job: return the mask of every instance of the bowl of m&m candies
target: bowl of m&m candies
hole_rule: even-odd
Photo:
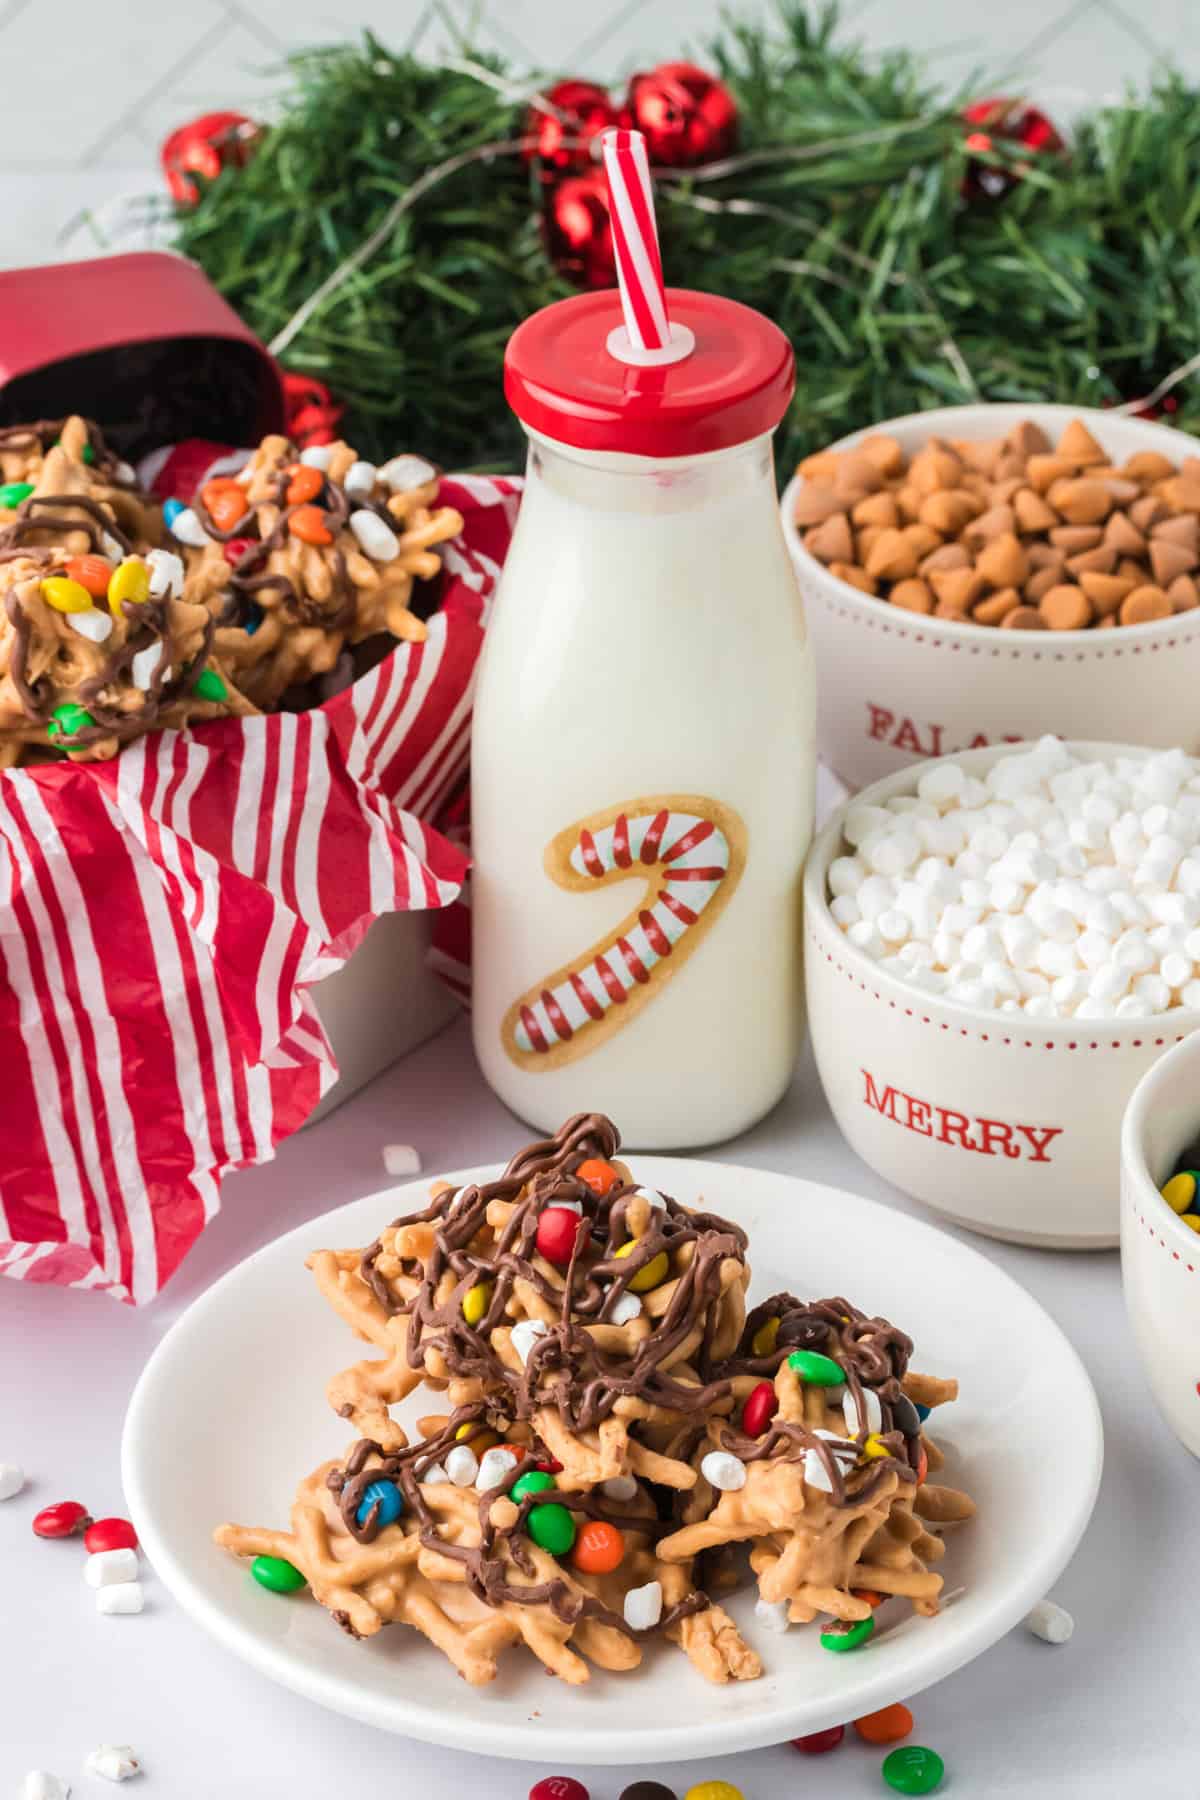
[[[1189,1451],[1200,1458],[1200,1037],[1192,1037],[1173,1049],[1139,1082],[1125,1114],[1122,1133],[1121,1258],[1126,1310],[1153,1397],[1165,1422]]]
[[[819,753],[852,789],[929,757],[1053,732],[1065,738],[1200,748],[1200,715],[1194,703],[1200,667],[1200,443],[1169,427],[1101,411],[1050,405],[990,404],[928,411],[882,422],[805,458],[781,499],[783,526],[805,601],[820,681]]]

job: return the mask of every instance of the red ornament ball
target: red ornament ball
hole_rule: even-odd
[[[46,1507],[37,1513],[32,1522],[34,1534],[44,1538],[65,1538],[86,1530],[92,1522],[85,1506],[75,1502],[63,1501]]]
[[[663,63],[651,71],[632,76],[622,122],[645,134],[650,164],[668,167],[693,167],[728,155],[737,143],[738,111],[732,94],[715,76],[691,63]]]
[[[581,1783],[573,1778],[562,1776],[547,1777],[534,1785],[529,1792],[529,1800],[590,1800],[589,1790]]]
[[[544,180],[551,181],[568,172],[586,170],[593,161],[594,140],[601,131],[618,125],[618,113],[605,90],[594,83],[569,78],[556,84],[540,97],[547,103],[545,107],[532,106],[527,115],[523,143],[525,161],[541,163]]]
[[[201,197],[195,175],[213,182],[225,168],[244,166],[255,146],[261,129],[252,119],[238,112],[224,111],[203,115],[178,128],[164,141],[160,154],[162,165],[172,197],[179,205],[195,205]]]
[[[579,176],[568,176],[549,191],[544,219],[548,255],[560,272],[582,287],[603,288],[616,285],[616,269],[605,179],[599,170]]]
[[[138,1540],[136,1531],[130,1522],[120,1518],[112,1517],[94,1521],[84,1533],[84,1547],[91,1554],[120,1549],[138,1549]]]
[[[805,1754],[814,1755],[826,1753],[837,1748],[844,1739],[845,1731],[844,1725],[838,1725],[827,1729],[803,1736],[791,1741],[794,1748]]]
[[[764,1379],[753,1389],[745,1402],[742,1419],[742,1427],[747,1436],[757,1438],[763,1434],[778,1408],[778,1397],[773,1383]]]
[[[580,1217],[570,1208],[550,1206],[546,1208],[539,1217],[536,1234],[536,1247],[540,1255],[557,1267],[566,1267],[570,1262],[582,1224]]]
[[[964,146],[976,155],[989,153],[997,141],[1020,146],[1034,155],[1041,153],[1053,155],[1066,149],[1064,140],[1045,114],[1022,99],[1000,97],[984,99],[966,106],[961,115],[968,129]],[[968,164],[962,187],[963,196],[970,200],[1001,198],[1013,189],[1022,174],[1021,163],[1003,167],[976,161],[974,155]]]
[[[286,432],[289,438],[301,449],[316,445],[332,444],[336,439],[338,423],[345,409],[333,399],[327,386],[312,376],[285,371],[283,375]]]

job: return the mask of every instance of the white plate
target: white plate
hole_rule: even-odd
[[[129,1408],[123,1442],[124,1487],[132,1518],[156,1573],[196,1621],[255,1668],[302,1695],[369,1724],[451,1747],[542,1762],[649,1764],[754,1749],[846,1721],[928,1686],[988,1648],[1048,1591],[1073,1553],[1091,1514],[1102,1467],[1102,1430],[1095,1394],[1075,1351],[1036,1301],[982,1255],[910,1217],[823,1185],[710,1162],[634,1157],[637,1176],[676,1197],[735,1219],[750,1232],[753,1299],[785,1288],[805,1298],[843,1294],[865,1310],[887,1316],[916,1339],[915,1368],[960,1377],[962,1398],[942,1415],[948,1481],[966,1486],[979,1504],[978,1518],[949,1534],[945,1585],[967,1591],[934,1620],[902,1615],[860,1652],[831,1656],[810,1626],[777,1638],[757,1627],[752,1592],[735,1597],[730,1608],[767,1665],[760,1681],[711,1688],[674,1646],[655,1645],[638,1672],[595,1672],[585,1689],[553,1681],[520,1646],[508,1651],[494,1684],[468,1688],[423,1638],[402,1626],[356,1644],[306,1597],[275,1597],[210,1540],[219,1521],[285,1527],[295,1486],[320,1461],[346,1450],[346,1429],[324,1404],[324,1383],[363,1351],[318,1295],[302,1263],[313,1248],[366,1244],[389,1219],[426,1204],[425,1181],[379,1193],[312,1221],[255,1254],[210,1289],[167,1334],[142,1376]],[[493,1177],[490,1167],[450,1176],[456,1184]]]

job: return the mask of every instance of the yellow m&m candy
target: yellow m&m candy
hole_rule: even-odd
[[[771,1317],[759,1328],[753,1337],[751,1346],[754,1356],[761,1357],[769,1355],[774,1351],[780,1325],[780,1317]]]
[[[659,1252],[641,1269],[633,1276],[628,1284],[630,1291],[637,1293],[643,1293],[651,1290],[667,1279],[670,1271],[669,1261],[665,1252]],[[625,1258],[633,1252],[639,1240],[633,1238],[616,1252],[617,1258]]]
[[[869,1434],[862,1446],[862,1455],[869,1459],[883,1459],[891,1454],[887,1446],[881,1440],[877,1434]]]
[[[131,557],[121,562],[113,572],[108,584],[107,596],[110,609],[116,617],[120,617],[124,603],[131,602],[137,604],[144,603],[150,596],[150,574],[146,563],[137,557]]]
[[[40,582],[41,595],[51,607],[63,613],[78,613],[92,610],[92,596],[82,584],[67,577],[48,577]]]
[[[478,1283],[469,1290],[462,1303],[463,1316],[469,1325],[477,1325],[485,1318],[491,1299],[494,1285],[490,1282]]]

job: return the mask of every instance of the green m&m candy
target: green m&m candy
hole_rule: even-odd
[[[94,465],[96,458],[96,454],[94,449],[90,443],[85,443],[81,451],[81,461],[86,465]]]
[[[66,702],[55,708],[47,725],[47,732],[52,741],[62,737],[72,738],[81,731],[95,725],[96,721],[84,707],[72,702]]]
[[[934,1792],[941,1783],[944,1773],[944,1761],[931,1749],[917,1745],[906,1745],[892,1752],[884,1759],[881,1771],[884,1781],[896,1792],[907,1795],[925,1795]]]
[[[228,698],[228,688],[221,676],[213,669],[207,668],[201,672],[195,683],[193,691],[198,698],[220,703]]]
[[[539,1470],[531,1470],[517,1480],[509,1491],[510,1497],[513,1501],[518,1503],[527,1495],[554,1489],[556,1485],[553,1475],[548,1472]]]
[[[828,1628],[820,1633],[819,1641],[824,1648],[836,1653],[843,1653],[856,1649],[870,1638],[875,1628],[874,1617],[869,1615],[864,1619],[844,1627]]]
[[[561,1503],[550,1502],[536,1505],[530,1513],[526,1523],[526,1529],[533,1542],[554,1556],[561,1557],[570,1551],[575,1541],[576,1528],[570,1512]]]
[[[295,1592],[307,1585],[305,1576],[292,1564],[284,1559],[267,1555],[260,1555],[251,1563],[251,1574],[258,1583],[272,1592],[281,1593]]]
[[[14,510],[34,492],[34,485],[26,482],[12,482],[0,486],[0,509]]]
[[[846,1376],[840,1366],[829,1357],[816,1352],[801,1350],[791,1354],[788,1359],[788,1366],[795,1371],[803,1382],[818,1386],[829,1387],[844,1385]]]

